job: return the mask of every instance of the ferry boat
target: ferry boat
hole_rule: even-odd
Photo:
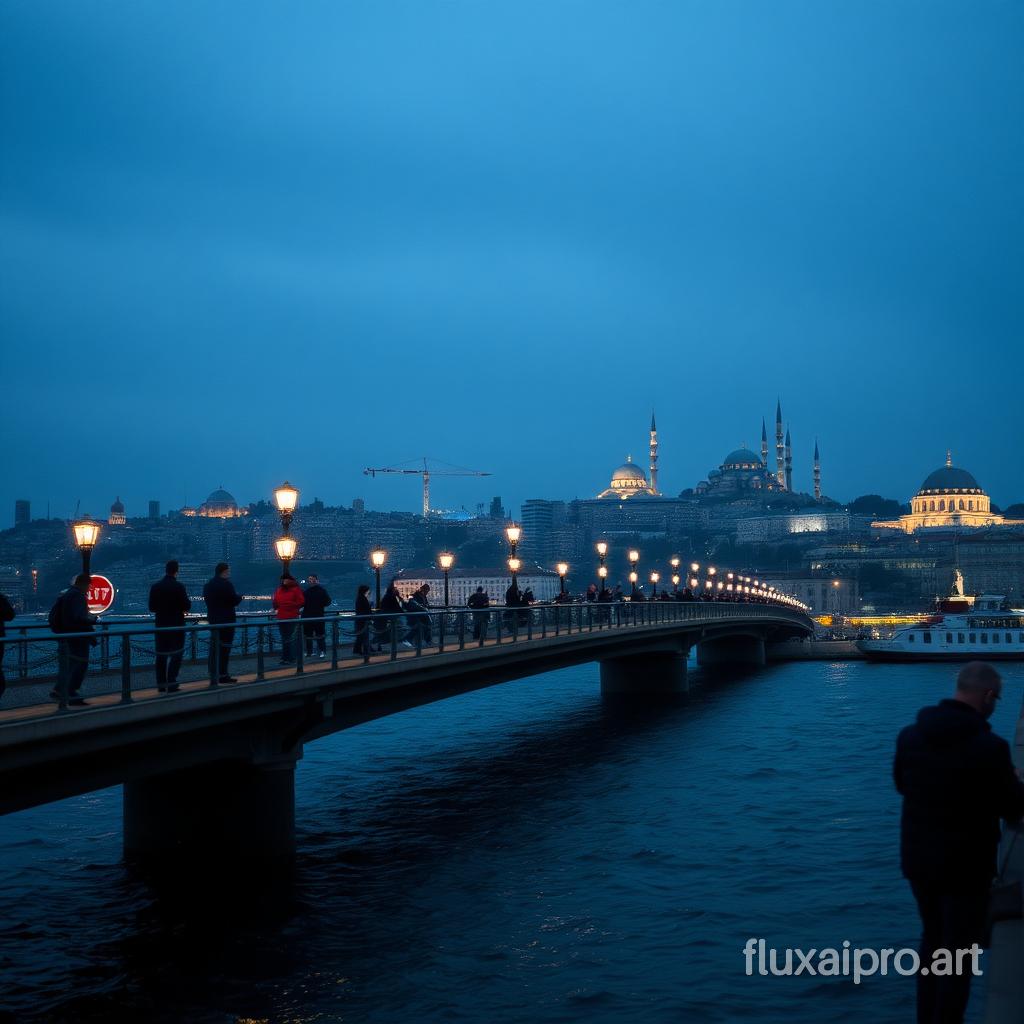
[[[895,662],[959,661],[997,661],[1024,660],[1024,611],[1009,608],[1003,595],[982,594],[976,597],[965,595],[962,573],[956,568],[953,587],[949,596],[939,604],[937,613],[925,621],[897,631],[890,639],[859,639],[856,646],[867,660]]]

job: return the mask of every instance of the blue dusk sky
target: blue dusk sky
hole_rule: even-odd
[[[794,439],[795,485],[808,490],[814,437],[821,445],[825,492],[843,500],[871,490],[906,500],[949,448],[1000,504],[1023,500],[1020,385],[1024,374],[1024,5],[1015,2],[582,0],[495,2],[71,2],[8,0],[0,6],[0,319],[4,383],[0,525],[10,525],[15,497],[31,498],[34,514],[104,513],[117,493],[135,515],[154,497],[167,509],[198,501],[221,483],[243,503],[266,496],[285,477],[328,502],[417,510],[420,492],[416,478],[364,478],[362,470],[424,455],[492,472],[490,479],[437,478],[433,496],[438,507],[594,495],[627,454],[644,460],[651,407],[657,408],[663,490],[691,487],[739,443],[758,446],[762,415],[771,429],[778,395]]]

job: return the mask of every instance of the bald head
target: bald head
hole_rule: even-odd
[[[1000,675],[989,663],[974,661],[965,665],[958,675],[955,698],[968,704],[985,717],[991,717],[1001,693],[1002,681]]]

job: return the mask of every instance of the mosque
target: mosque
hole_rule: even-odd
[[[1024,526],[1024,520],[1007,520],[1004,516],[992,512],[990,498],[982,489],[973,475],[965,469],[953,466],[951,451],[947,451],[946,464],[928,475],[911,501],[911,512],[894,520],[873,522],[871,527],[888,530],[899,530],[908,534],[922,528],[983,528],[993,526]]]
[[[760,456],[744,445],[730,452],[719,467],[710,471],[707,478],[694,488],[695,496],[729,500],[755,497],[762,494],[792,492],[792,441],[789,429],[784,427],[780,400],[777,404],[775,431],[775,467],[770,469],[768,435],[763,419]],[[652,412],[649,446],[649,475],[629,458],[614,471],[609,486],[596,496],[597,500],[623,501],[666,497],[658,490],[658,440],[656,422]],[[813,472],[815,502],[821,500],[821,473],[819,449],[815,441]]]
[[[206,500],[197,509],[190,507],[182,509],[182,514],[187,517],[226,519],[236,518],[248,515],[248,509],[240,508],[232,495],[221,487],[211,493]]]

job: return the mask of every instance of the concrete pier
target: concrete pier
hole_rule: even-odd
[[[295,811],[294,782],[296,758],[288,757],[256,764],[236,761],[221,762],[125,782],[123,789],[123,818],[124,850],[126,859],[146,862],[185,861],[233,863],[248,862],[289,862],[295,852]]]
[[[724,667],[739,667],[760,668],[766,664],[766,651],[764,637],[750,635],[704,640],[697,646],[697,661],[699,666],[707,668]]]
[[[674,695],[688,692],[687,667],[687,651],[677,649],[641,653],[631,656],[605,659],[600,662],[601,695],[609,696]]]

